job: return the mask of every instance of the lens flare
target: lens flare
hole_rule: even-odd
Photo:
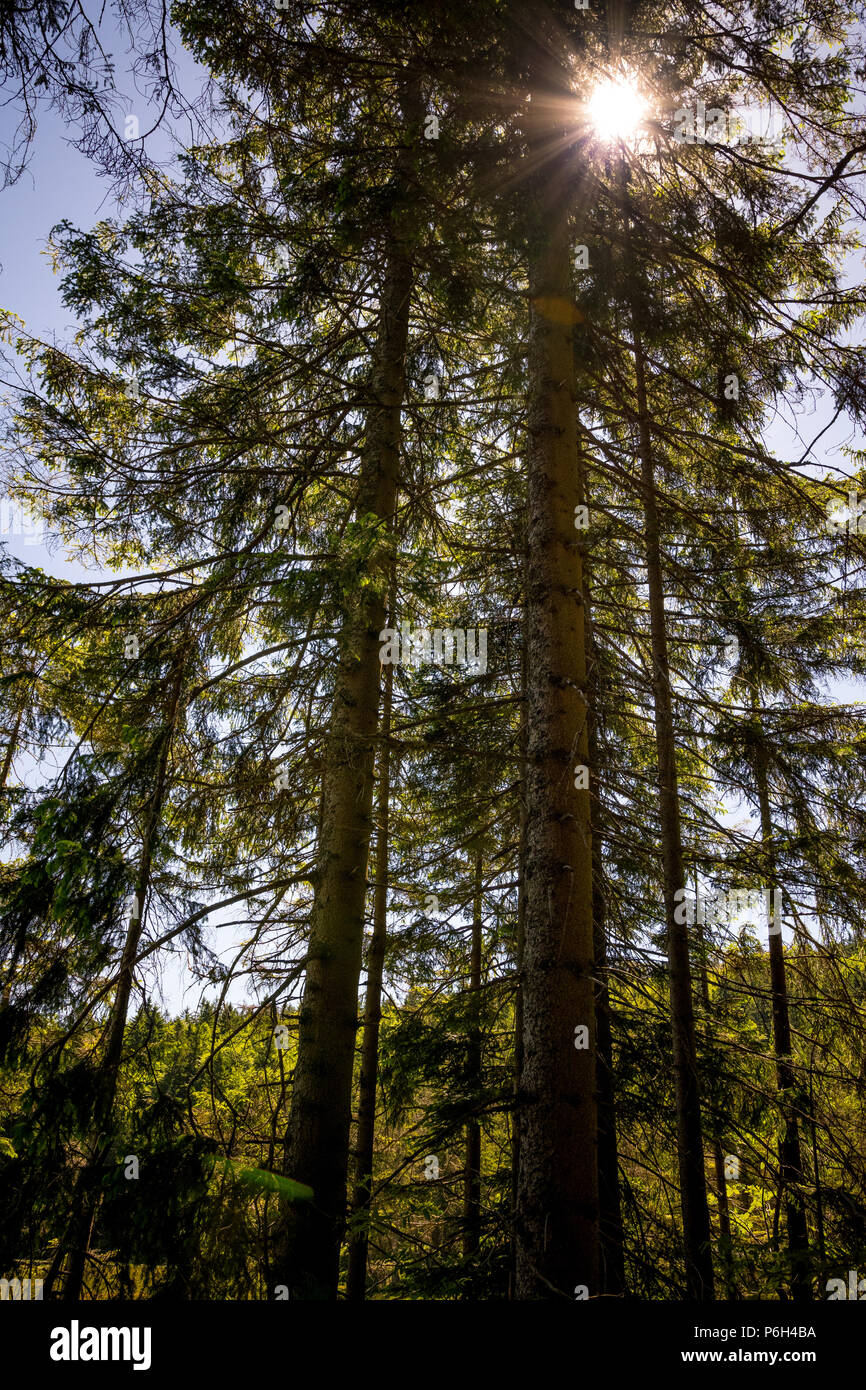
[[[646,102],[634,85],[623,78],[605,80],[597,85],[588,102],[589,119],[599,137],[606,140],[626,139],[633,135],[641,123],[646,113]]]

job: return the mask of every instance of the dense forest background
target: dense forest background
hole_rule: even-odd
[[[44,112],[59,114],[111,194],[98,224],[44,228],[75,335],[40,340],[8,302],[3,317],[3,528],[12,542],[36,516],[50,541],[44,562],[4,545],[0,573],[0,1276],[41,1281],[45,1299],[824,1300],[866,1264],[866,726],[864,722],[866,502],[862,236],[866,67],[860,6],[835,0],[473,0],[190,3],[117,0],[113,9],[15,2],[0,16],[0,57],[12,119],[6,184],[25,178]],[[129,73],[139,82],[137,116],[120,88]],[[88,567],[83,579],[63,574],[57,555]]]

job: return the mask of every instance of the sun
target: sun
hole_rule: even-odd
[[[589,120],[599,138],[610,141],[627,139],[633,135],[646,115],[646,102],[634,84],[622,77],[605,79],[596,86],[587,104]]]

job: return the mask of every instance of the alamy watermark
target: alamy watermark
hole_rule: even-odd
[[[0,500],[0,538],[21,538],[25,545],[38,545],[43,543],[45,529],[44,518],[28,508],[7,498]]]
[[[2,1278],[0,1282],[0,1301],[28,1301],[32,1300],[41,1301],[43,1297],[43,1282],[41,1278],[34,1279]]]
[[[831,535],[837,533],[866,534],[866,498],[860,498],[856,490],[851,489],[848,493],[848,499],[847,510],[838,510],[844,504],[834,503],[832,511],[828,508],[825,526],[826,532]]]
[[[102,1327],[89,1326],[81,1327],[77,1319],[72,1319],[69,1327],[58,1326],[52,1329],[49,1356],[54,1361],[120,1361],[131,1362],[134,1371],[149,1370],[151,1363],[151,1346],[152,1332],[150,1327]]]
[[[408,666],[419,666],[423,664],[450,665],[465,665],[481,673],[487,670],[487,629],[435,629],[417,628],[413,631],[409,623],[404,623],[401,628],[385,628],[379,633],[381,665],[402,664]]]
[[[758,917],[763,913],[766,917],[771,935],[780,934],[782,927],[782,916],[781,889],[759,889],[737,888],[726,891],[692,894],[685,887],[675,891],[674,899],[676,904],[674,918],[678,925],[725,923],[730,926],[741,914],[750,913]]]
[[[704,101],[698,100],[693,107],[681,107],[674,114],[673,140],[679,144],[759,145],[774,146],[780,144],[784,136],[785,128],[781,112],[776,106],[748,105],[728,109],[713,107],[708,110]]]
[[[861,1300],[866,1299],[866,1278],[860,1279],[858,1270],[848,1270],[847,1275],[847,1282],[841,1277],[829,1278],[826,1283],[827,1297],[828,1301],[851,1300]]]

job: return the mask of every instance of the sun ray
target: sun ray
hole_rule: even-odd
[[[622,76],[603,80],[595,88],[587,104],[588,115],[597,137],[603,140],[625,140],[634,135],[647,114],[647,103],[635,85]]]

